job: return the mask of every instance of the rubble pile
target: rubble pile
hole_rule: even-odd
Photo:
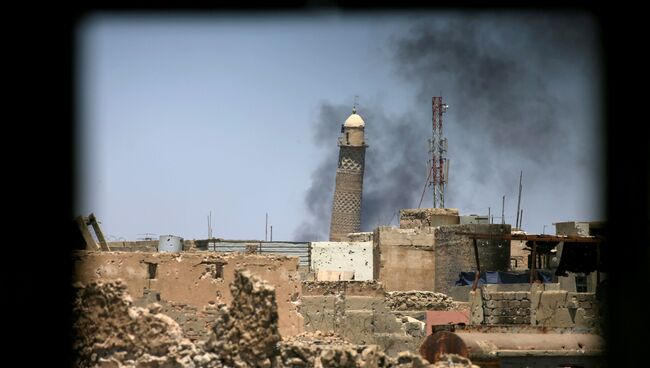
[[[281,355],[283,367],[297,367],[362,368],[430,368],[435,367],[418,355],[408,352],[402,352],[396,357],[387,356],[383,350],[377,345],[356,345],[347,343],[343,345],[311,344],[306,341],[293,341],[291,342],[283,342],[281,346]]]
[[[342,290],[346,290],[350,289],[355,290],[362,290],[370,292],[383,293],[383,287],[381,283],[376,280],[360,281],[345,280],[343,281],[302,281],[302,290],[304,294],[336,295]]]
[[[478,366],[473,364],[469,359],[456,354],[443,354],[440,358],[432,367],[439,368],[481,368]]]
[[[73,306],[75,321],[73,325],[74,334],[73,347],[75,354],[75,367],[161,367],[165,366],[184,367],[193,367],[192,356],[198,353],[196,346],[188,339],[184,337],[182,329],[176,322],[166,315],[159,313],[160,306],[153,303],[151,309],[134,307],[125,284],[120,281],[103,283],[94,282],[84,286],[79,284],[75,285],[76,296]]]
[[[428,310],[443,311],[455,309],[455,305],[453,299],[445,294],[427,291],[395,291],[395,292],[386,292],[386,302],[390,309],[395,311],[416,310]]]
[[[444,217],[453,219],[457,219],[459,215],[458,209],[448,208],[419,208],[417,209],[404,209],[400,210],[400,228],[405,229],[409,229],[436,226],[440,225],[440,218]],[[458,223],[458,221],[453,221],[449,223]]]
[[[353,345],[338,334],[334,332],[330,331],[326,332],[318,331],[312,332],[304,332],[300,334],[293,336],[288,337],[283,339],[282,343],[284,344],[303,343],[301,342],[319,345]]]
[[[224,305],[220,306],[220,313],[212,330],[211,336],[204,346],[206,351],[217,355],[223,365],[233,367],[275,367],[279,365],[276,361],[279,354],[277,348],[281,339],[278,329],[278,316],[274,287],[254,276],[248,270],[236,270],[234,280],[230,287],[233,299],[229,308]]]
[[[362,345],[352,344],[333,332],[324,333],[316,330],[316,332],[308,332],[283,340],[281,344],[281,358],[283,367],[319,367],[342,368],[428,368],[441,367],[462,367],[479,368],[475,366],[460,364],[470,360],[457,356],[448,361],[446,356],[444,362],[433,365],[419,355],[409,352],[400,352],[397,357],[389,357],[378,345]],[[447,365],[452,362],[456,365]]]

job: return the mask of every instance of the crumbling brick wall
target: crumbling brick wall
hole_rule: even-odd
[[[427,227],[433,227],[437,226],[459,224],[459,214],[458,209],[448,208],[420,208],[416,209],[403,209],[399,211],[400,215],[400,229],[409,229]]]
[[[205,341],[209,336],[212,327],[217,320],[218,312],[218,304],[224,302],[220,298],[215,296],[215,300],[211,301],[204,307],[200,309],[193,305],[185,303],[165,301],[160,298],[160,293],[154,290],[148,289],[144,291],[143,297],[133,299],[133,305],[138,307],[147,308],[153,303],[157,303],[159,306],[158,311],[170,317],[180,325],[186,337],[194,342]]]
[[[444,294],[428,291],[398,291],[394,292],[387,292],[385,298],[387,305],[391,310],[398,311],[447,311],[455,308],[455,304],[452,298]]]
[[[122,279],[127,286],[129,293],[135,299],[143,298],[148,290],[158,292],[162,302],[179,303],[177,316],[181,318],[189,312],[189,306],[196,308],[197,314],[205,313],[208,320],[210,314],[204,311],[211,301],[220,300],[228,304],[232,299],[229,290],[229,285],[233,280],[235,268],[247,268],[255,275],[266,280],[276,287],[280,331],[287,337],[304,331],[302,316],[298,313],[296,303],[300,299],[301,288],[300,277],[298,273],[298,258],[270,255],[257,255],[238,253],[223,254],[208,252],[163,253],[79,251],[73,254],[75,265],[75,280],[84,283]],[[198,328],[200,320],[186,322]]]

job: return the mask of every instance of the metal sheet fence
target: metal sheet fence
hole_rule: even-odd
[[[230,253],[233,252],[253,252],[257,254],[269,254],[299,257],[299,266],[310,267],[311,259],[311,244],[308,242],[235,242],[213,241],[197,241],[197,246],[206,250],[211,251]]]

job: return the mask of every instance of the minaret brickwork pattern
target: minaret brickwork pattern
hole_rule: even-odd
[[[361,231],[361,207],[366,145],[364,139],[364,122],[354,109],[352,114],[345,122],[342,129],[342,135],[339,139],[339,157],[334,191],[330,232],[330,241],[343,241],[348,233]]]

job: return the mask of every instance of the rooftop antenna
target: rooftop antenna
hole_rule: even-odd
[[[354,96],[353,113],[356,114],[358,104],[358,100],[359,96],[357,95]]]

